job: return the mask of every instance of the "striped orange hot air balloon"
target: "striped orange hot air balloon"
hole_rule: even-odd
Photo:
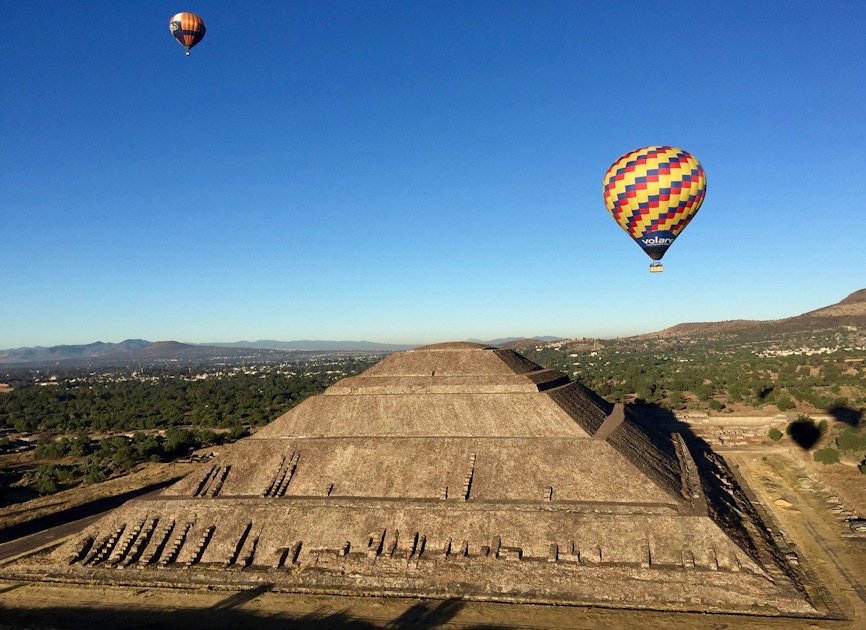
[[[187,12],[181,12],[174,15],[170,20],[169,27],[172,34],[175,38],[186,50],[186,55],[189,56],[191,48],[201,41],[205,35],[206,29],[204,22],[198,15]]]

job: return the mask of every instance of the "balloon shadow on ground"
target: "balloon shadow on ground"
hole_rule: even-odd
[[[855,409],[844,406],[835,406],[827,409],[827,413],[831,415],[835,420],[849,425],[852,427],[859,427],[863,421],[864,413],[862,409]]]
[[[804,450],[809,450],[815,446],[819,440],[822,434],[821,430],[812,418],[806,417],[802,417],[795,420],[788,425],[786,431],[794,443]]]

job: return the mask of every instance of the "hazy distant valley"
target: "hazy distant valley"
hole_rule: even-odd
[[[778,320],[736,320],[717,322],[683,323],[655,333],[617,339],[564,339],[553,336],[538,336],[531,339],[510,338],[489,340],[472,339],[468,341],[513,348],[522,351],[539,347],[571,353],[590,347],[596,349],[613,347],[662,351],[693,352],[698,356],[707,351],[726,352],[725,348],[744,347],[759,355],[801,353],[863,347],[866,327],[866,288],[853,293],[838,303],[800,315]],[[174,341],[153,342],[140,339],[128,339],[118,343],[95,342],[90,344],[0,349],[0,366],[23,368],[60,366],[73,367],[130,367],[146,365],[204,363],[278,362],[320,356],[337,356],[355,353],[378,354],[412,349],[418,344],[394,344],[365,341],[298,340],[292,341],[261,340],[226,343],[191,344]]]

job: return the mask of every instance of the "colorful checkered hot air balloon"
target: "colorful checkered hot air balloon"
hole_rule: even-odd
[[[654,262],[650,266],[650,271],[662,271],[661,259],[670,246],[699,210],[706,194],[706,174],[700,163],[688,152],[670,146],[651,146],[629,152],[615,161],[604,176],[603,195],[607,210],[617,223],[638,243]]]
[[[177,40],[186,50],[186,55],[190,56],[190,49],[202,40],[206,32],[206,28],[204,22],[198,15],[187,12],[181,12],[174,15],[170,20],[169,27],[172,34]]]

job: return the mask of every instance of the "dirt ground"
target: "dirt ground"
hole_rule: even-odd
[[[550,628],[592,630],[601,629],[740,630],[798,630],[830,628],[862,630],[864,616],[842,621],[655,612],[576,607],[501,604],[478,602],[314,596],[271,593],[261,587],[238,592],[204,590],[183,592],[154,589],[124,589],[113,587],[74,587],[0,582],[0,627],[19,628],[91,628],[96,626],[134,628],[232,628],[245,627],[268,628],[476,628]]]
[[[781,444],[772,448],[749,448],[721,451],[767,513],[770,524],[809,578],[808,592],[829,615],[818,620],[731,615],[659,612],[585,607],[522,605],[479,602],[291,594],[271,592],[267,585],[250,585],[244,590],[136,588],[0,581],[0,628],[90,628],[95,627],[154,628],[286,628],[556,628],[580,630],[662,628],[674,630],[812,630],[817,629],[866,630],[866,537],[855,537],[844,520],[853,512],[863,517],[866,504],[866,478],[853,467],[817,465],[808,455]]]

